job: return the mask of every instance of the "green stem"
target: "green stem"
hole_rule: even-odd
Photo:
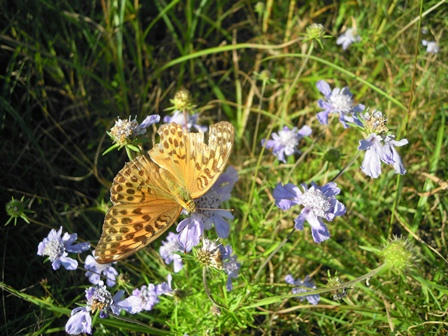
[[[332,178],[330,182],[333,182],[339,177],[355,162],[359,156],[361,152],[359,151],[356,152],[356,153],[349,163],[339,171],[337,175],[333,178]]]
[[[309,60],[314,47],[314,43],[311,43],[307,53],[305,56],[300,68],[299,69],[294,79],[287,92],[283,101],[284,102],[282,108],[282,120],[286,120],[287,113],[287,109],[292,96],[295,91],[295,89],[299,80],[308,61]]]
[[[356,284],[371,278],[379,273],[385,269],[385,264],[383,264],[378,267],[363,275],[353,280],[340,284],[340,285],[312,290],[308,290],[304,292],[292,294],[271,297],[263,299],[251,305],[244,307],[244,309],[249,309],[276,303],[284,301],[285,299],[301,297],[326,293],[333,292],[344,289],[351,288]],[[308,289],[307,287],[303,287],[304,289]]]
[[[207,272],[207,268],[205,267],[203,267],[203,273],[202,271],[204,289],[206,294],[209,299],[214,305],[222,308],[227,309],[227,307],[217,302],[212,296],[208,286],[206,274]]]

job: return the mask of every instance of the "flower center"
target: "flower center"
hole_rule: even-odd
[[[279,130],[279,135],[281,144],[285,146],[294,147],[297,143],[297,137],[295,132],[288,130],[281,130],[280,132]]]
[[[347,95],[340,92],[336,93],[332,93],[329,99],[329,100],[335,111],[340,112],[349,113],[352,109],[352,98],[348,95]]]
[[[88,301],[92,311],[96,311],[97,310],[101,311],[108,307],[112,304],[113,300],[112,296],[105,286],[101,286],[95,288],[92,294],[92,297]]]
[[[115,123],[115,125],[111,128],[110,133],[116,140],[120,145],[126,144],[126,143],[128,139],[133,133],[136,128],[137,128],[138,124],[136,120],[126,120],[118,119]]]
[[[375,111],[370,112],[366,112],[363,116],[364,121],[364,125],[368,132],[369,133],[374,133],[379,134],[386,133],[388,132],[387,123],[387,118],[384,117],[381,111],[373,110]]]
[[[302,203],[304,207],[312,209],[313,213],[317,216],[321,217],[325,217],[325,214],[331,209],[331,204],[328,198],[319,190],[311,188],[305,192],[302,197]]]
[[[49,256],[49,257],[52,262],[63,254],[65,250],[64,246],[62,242],[58,240],[50,240],[46,245],[44,249],[43,254]]]

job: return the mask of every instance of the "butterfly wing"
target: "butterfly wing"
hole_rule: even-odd
[[[141,204],[116,204],[109,210],[105,217],[102,234],[99,242],[95,250],[96,261],[101,264],[108,263],[122,259],[134,253],[147,245],[156,239],[168,229],[178,217],[182,209],[175,201],[161,199],[159,200],[154,200]]]
[[[151,159],[175,177],[177,183],[183,187],[190,195],[194,199],[198,198],[208,191],[220,175],[224,169],[232,148],[234,136],[234,128],[229,122],[219,122],[210,127],[208,143],[205,143],[203,133],[191,133],[187,132],[179,125],[174,123],[163,125],[159,128],[160,142],[149,153]]]
[[[128,257],[160,236],[172,225],[179,215],[182,208],[176,201],[170,188],[172,176],[168,172],[164,172],[155,164],[145,156],[139,156],[131,162],[127,163],[114,179],[111,189],[111,198],[113,205],[106,214],[100,240],[95,250],[96,261],[100,263],[107,263]]]

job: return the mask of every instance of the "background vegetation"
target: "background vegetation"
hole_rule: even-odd
[[[151,312],[136,317],[148,327],[111,319],[96,322],[95,334],[170,334],[379,335],[443,335],[448,332],[447,265],[440,255],[447,257],[447,131],[447,7],[445,1],[227,1],[223,0],[75,1],[18,0],[0,2],[1,29],[0,38],[1,88],[0,104],[1,150],[1,200],[4,205],[13,198],[23,200],[30,223],[20,219],[1,228],[1,281],[2,285],[0,333],[7,335],[61,334],[71,309],[84,300],[83,289],[89,284],[80,272],[54,271],[36,255],[37,245],[50,229],[61,226],[95,245],[99,237],[112,179],[127,160],[125,151],[100,155],[111,143],[106,133],[118,117],[136,116],[139,120],[152,113],[164,115],[177,88],[189,88],[201,114],[201,125],[228,119],[236,128],[236,142],[229,162],[241,175],[229,203],[234,215],[229,240],[243,267],[231,293],[227,293],[219,276],[211,282],[211,291],[231,310],[214,314],[202,287],[201,270],[192,257],[187,257],[188,272],[174,275],[174,286],[184,292],[179,298],[166,298]],[[264,268],[259,267],[288,234],[295,214],[275,208],[271,193],[277,182],[327,182],[352,159],[358,145],[359,134],[342,128],[335,120],[326,128],[316,120],[318,92],[314,83],[323,78],[335,86],[349,86],[357,101],[385,112],[398,138],[407,138],[410,144],[399,149],[408,173],[398,178],[388,166],[376,181],[360,172],[361,157],[337,181],[342,190],[340,200],[347,206],[347,214],[330,224],[331,239],[321,244],[313,243],[308,226],[304,232],[295,232]],[[331,294],[324,294],[316,307],[285,296],[291,292],[284,282],[286,273],[300,279],[311,273],[318,287],[323,287],[336,275],[342,281],[353,280],[382,263],[374,249],[381,249],[394,235],[406,237],[415,246],[416,260],[412,270],[398,276],[384,274],[353,286],[342,300],[335,300]],[[161,240],[117,266],[131,286],[162,281],[173,266],[165,266],[157,253]],[[307,124],[314,130],[311,137],[301,141],[302,156],[281,165],[269,151],[261,151],[260,140],[284,125],[300,127]],[[323,40],[323,48],[316,45],[307,59],[311,43],[304,41],[305,28],[312,23],[322,23],[330,37]],[[335,42],[335,37],[355,23],[363,40],[344,51]],[[440,52],[435,55],[426,53],[421,39],[439,40]],[[334,148],[340,154],[337,160],[328,161],[327,151]],[[264,86],[257,73],[268,70],[270,80]]]

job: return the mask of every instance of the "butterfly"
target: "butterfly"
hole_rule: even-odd
[[[234,136],[234,128],[229,122],[220,122],[210,126],[207,144],[204,139],[204,133],[194,133],[188,132],[181,126],[175,123],[165,124],[159,127],[158,132],[160,136],[159,143],[146,153],[125,164],[115,177],[110,192],[110,197],[113,204],[106,214],[103,225],[102,234],[95,250],[96,262],[103,264],[122,259],[127,257],[149,244],[165,232],[176,220],[183,209],[193,213],[196,209],[194,200],[205,194],[213,185],[224,169],[229,157],[232,148]]]

